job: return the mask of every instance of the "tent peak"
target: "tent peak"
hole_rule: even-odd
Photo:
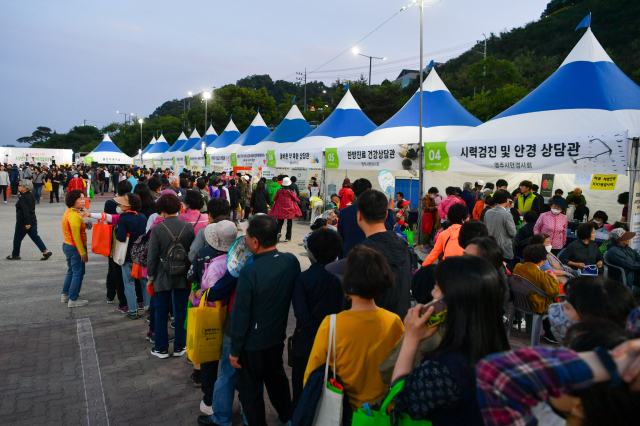
[[[422,88],[423,92],[428,92],[445,91],[449,92],[449,90],[442,80],[438,74],[435,68],[432,68],[426,79],[423,82]]]
[[[250,125],[250,127],[267,127],[265,122],[260,113],[258,112],[256,116]]]
[[[239,132],[236,125],[231,118],[228,124],[222,133],[232,131],[240,133]]]
[[[105,133],[104,135],[103,142],[106,141],[111,141],[111,140],[108,134]]]
[[[200,139],[201,137],[198,132],[195,128],[191,135],[189,139],[195,138]]]
[[[162,133],[159,138],[158,138],[156,142],[165,142],[165,143],[167,142]]]
[[[303,119],[304,121],[304,117],[301,113],[297,105],[294,104],[282,121],[286,120]]]
[[[336,108],[337,109],[342,109],[346,110],[349,109],[353,109],[360,110],[361,109],[352,94],[348,88],[346,92],[346,93]]]
[[[217,133],[214,128],[211,122],[210,125],[207,130],[205,134],[206,135],[216,135],[217,137]]]
[[[585,33],[561,65],[561,67],[573,62],[583,61],[588,62],[613,62],[602,46],[598,41],[589,27]]]
[[[180,140],[187,140],[187,138],[183,130],[182,132],[178,138],[177,141]]]

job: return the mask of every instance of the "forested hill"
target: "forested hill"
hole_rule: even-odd
[[[542,12],[539,20],[499,34],[491,34],[487,41],[487,59],[483,60],[482,49],[479,45],[458,57],[443,64],[436,64],[436,69],[453,94],[470,112],[483,121],[487,121],[519,101],[555,71],[583,35],[586,29],[574,30],[584,17],[592,12],[592,31],[614,61],[627,75],[640,84],[640,0],[552,0]],[[208,103],[207,119],[200,94],[184,99],[167,101],[145,120],[142,137],[145,146],[156,133],[162,131],[171,145],[183,130],[188,136],[194,127],[203,135],[205,122],[212,122],[218,133],[222,132],[231,116],[241,132],[247,129],[258,107],[267,124],[278,125],[290,108],[293,98],[302,111],[304,107],[304,86],[286,81],[272,79],[267,75],[251,75],[215,90],[214,99]],[[140,126],[113,123],[102,129],[76,127],[66,134],[57,133],[43,136],[38,129],[26,141],[34,142],[33,147],[71,148],[75,151],[90,151],[101,141],[101,133],[109,133],[113,141],[128,155],[137,154],[140,142]],[[387,81],[368,90],[365,77],[350,83],[350,89],[365,113],[379,126],[400,109],[418,88],[418,79],[403,89]],[[316,81],[307,83],[307,106],[315,106],[315,111],[305,113],[306,120],[319,122],[327,117],[342,97],[345,81],[338,81],[329,86]]]

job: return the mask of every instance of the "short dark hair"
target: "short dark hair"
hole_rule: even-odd
[[[130,182],[126,180],[121,180],[123,181],[118,182],[116,188],[118,196],[123,196],[128,193],[131,193],[132,189],[132,185]]]
[[[594,224],[592,223],[583,223],[578,226],[576,233],[577,237],[579,240],[583,240],[590,239],[591,237],[592,232],[594,229]]]
[[[533,236],[530,242],[530,244],[540,244],[544,245],[544,241],[548,238],[550,238],[550,236],[548,234],[544,233],[538,233]]]
[[[196,184],[197,188],[202,190],[205,189],[206,185],[206,183],[204,179],[203,178],[199,178],[198,180],[197,178]]]
[[[236,185],[236,181],[234,179],[230,179],[229,181],[229,185],[231,186],[235,186]]]
[[[356,201],[357,211],[361,213],[364,219],[368,223],[376,223],[383,222],[387,216],[387,207],[388,201],[385,194],[376,190],[369,190],[359,195]]]
[[[448,220],[453,224],[460,224],[466,220],[469,216],[469,210],[466,204],[456,203],[449,208],[447,215]]]
[[[607,222],[608,218],[608,215],[603,211],[598,210],[598,211],[595,212],[592,219],[596,219],[597,218],[602,219],[603,222]]]
[[[539,213],[534,210],[530,210],[525,212],[523,216],[524,220],[528,223],[536,223],[539,217]]]
[[[617,201],[620,204],[628,204],[629,202],[629,192],[624,192],[620,194],[619,195]]]
[[[554,193],[554,195],[560,194],[561,195],[565,194],[563,193],[565,192],[561,189],[556,189]]]
[[[603,318],[611,320],[618,324],[620,327],[624,327],[631,312],[636,306],[632,291],[626,286],[618,281],[602,276],[582,276],[569,280],[565,285],[565,289],[567,300],[575,309],[582,319],[587,318]]]
[[[213,198],[207,203],[207,207],[208,213],[214,219],[220,216],[229,216],[230,212],[230,204],[227,200],[220,198]]]
[[[190,189],[186,191],[186,194],[184,199],[184,203],[191,209],[200,210],[204,205],[204,197],[199,191]]]
[[[348,295],[354,295],[369,300],[377,298],[394,286],[395,281],[395,277],[385,257],[379,252],[363,245],[358,245],[348,253],[346,262],[344,278],[342,284],[343,291]]]
[[[475,245],[479,253],[478,257],[481,257],[491,263],[498,272],[504,270],[504,265],[503,261],[504,257],[503,251],[496,241],[490,237],[484,237],[482,238],[475,238],[467,242],[467,247],[470,245]],[[504,286],[507,288],[506,277],[505,278]]]
[[[531,244],[524,249],[523,253],[524,261],[533,263],[537,264],[547,259],[547,251],[544,245],[540,244]]]
[[[403,192],[398,192],[397,191],[396,196],[398,195],[403,198],[404,198],[404,196]]]
[[[292,176],[290,179],[292,183],[296,183],[297,182],[297,178],[296,176]]]
[[[278,182],[278,177],[276,176],[275,175],[272,179],[273,182]]]
[[[466,248],[471,240],[488,236],[488,230],[485,224],[477,220],[469,220],[462,225],[459,232],[458,243],[461,248]]]
[[[521,182],[520,181],[519,187],[523,187],[522,186],[526,187],[530,189],[533,187],[533,183],[531,181],[525,180]]]
[[[496,181],[496,187],[499,187],[508,186],[508,182],[507,181],[503,179],[500,179]]]
[[[170,182],[168,178],[167,177],[163,175],[160,179],[162,186],[170,186]]]
[[[573,204],[578,205],[582,204],[582,200],[581,196],[580,196],[575,195],[570,198],[569,199],[569,203]]]
[[[179,181],[179,186],[184,189],[188,189],[189,187],[189,180],[186,178],[180,178]]]
[[[327,220],[321,217],[318,217],[312,225],[311,223],[310,229],[314,231],[325,227],[326,225],[327,227]]]
[[[268,215],[261,214],[252,217],[249,221],[249,224],[245,234],[252,238],[256,238],[263,248],[269,248],[273,247],[277,244],[278,234],[277,222],[276,219]]]
[[[485,189],[486,188],[493,190],[495,187],[495,185],[493,183],[489,182],[488,181],[485,185]]]
[[[157,189],[161,188],[162,184],[161,180],[160,179],[156,177],[153,177],[149,179],[147,183],[148,186],[151,191],[155,192],[158,190]]]
[[[503,204],[507,202],[510,197],[510,193],[506,190],[499,190],[494,193],[493,198],[495,202],[495,204]]]
[[[337,256],[342,252],[343,242],[339,234],[334,230],[325,228],[321,228],[314,231],[307,240],[307,246],[316,262],[320,264],[325,265],[336,260]]]
[[[533,192],[537,192],[539,189],[539,185],[535,184],[533,184],[532,187]]]
[[[448,186],[450,187],[446,187],[445,192],[445,194],[448,196],[457,194],[456,193],[456,188],[452,186]]]
[[[487,205],[491,207],[494,207],[496,203],[495,204],[495,199],[491,196],[487,196],[487,198],[485,200],[485,205]]]
[[[438,189],[436,188],[438,187],[432,187],[428,189],[428,194],[439,193]]]
[[[177,196],[173,194],[164,194],[156,201],[158,211],[164,213],[171,214],[175,214],[181,211],[181,203]]]
[[[67,193],[65,200],[65,205],[66,203],[67,207],[72,208],[75,206],[75,202],[85,194],[80,190],[73,190]]]
[[[372,185],[369,180],[364,178],[360,178],[353,182],[352,187],[352,192],[353,190],[355,196],[358,197],[363,193],[368,190],[372,189]]]

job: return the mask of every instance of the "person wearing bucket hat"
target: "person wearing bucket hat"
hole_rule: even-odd
[[[297,218],[303,216],[299,207],[300,200],[295,195],[294,191],[289,188],[291,184],[290,178],[284,177],[282,183],[282,188],[276,192],[273,200],[273,204],[270,215],[276,219],[278,224],[278,240],[279,240],[282,232],[282,228],[285,220],[287,220],[287,228],[285,242],[291,241],[292,235],[292,222],[293,218]]]
[[[534,227],[534,235],[542,233],[549,235],[551,241],[552,253],[557,256],[559,252],[563,249],[566,243],[568,224],[567,216],[563,212],[566,206],[563,197],[554,196],[549,202],[551,210],[540,215]]]
[[[632,288],[635,297],[640,296],[640,254],[630,247],[631,240],[636,236],[636,232],[630,232],[620,228],[612,230],[609,234],[609,246],[604,258],[607,263],[623,268],[625,272],[627,285]]]
[[[20,254],[21,242],[27,234],[43,254],[42,260],[47,260],[52,256],[52,252],[48,251],[45,245],[39,236],[37,230],[37,221],[35,211],[36,200],[32,192],[34,187],[32,181],[24,179],[19,182],[18,190],[21,194],[16,204],[16,220],[13,243],[13,250],[11,255],[5,258],[9,260],[21,260]]]

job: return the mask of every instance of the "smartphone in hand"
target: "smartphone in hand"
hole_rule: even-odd
[[[427,304],[422,307],[421,312],[423,315],[430,307],[434,307],[434,310],[426,324],[427,327],[434,327],[444,322],[446,316],[447,310],[447,306],[444,301],[444,297],[440,297]]]

